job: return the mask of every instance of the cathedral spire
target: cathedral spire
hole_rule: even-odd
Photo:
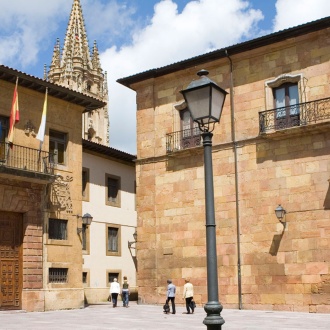
[[[98,48],[95,40],[92,52],[90,52],[80,0],[74,0],[71,11],[64,41],[63,49],[61,50],[59,38],[57,40],[55,46],[48,76],[49,81],[72,89],[100,99],[108,103],[108,93],[106,79],[101,66]],[[109,122],[107,106],[102,109],[99,109],[91,113],[85,113],[83,116],[83,138],[105,145],[109,145]]]
[[[94,43],[92,55],[92,60],[93,68],[95,71],[99,73],[102,72],[99,56],[99,54],[97,44],[95,39],[94,42]]]

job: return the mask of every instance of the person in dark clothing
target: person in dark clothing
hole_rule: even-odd
[[[172,310],[172,314],[174,314],[176,313],[175,306],[175,301],[176,287],[172,282],[170,279],[168,280],[167,281],[168,286],[167,291],[167,302],[171,301]]]

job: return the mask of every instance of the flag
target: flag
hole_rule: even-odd
[[[47,107],[47,99],[48,89],[46,89],[45,97],[44,102],[43,109],[40,126],[39,127],[38,133],[36,138],[41,141],[41,145],[44,140],[45,130],[46,125]]]
[[[12,103],[11,113],[10,118],[10,122],[8,136],[8,142],[11,144],[13,144],[14,132],[14,127],[17,122],[19,122],[19,116],[18,97],[17,86],[18,82],[18,78],[17,77]]]

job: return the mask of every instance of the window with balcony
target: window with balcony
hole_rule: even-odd
[[[305,90],[305,81],[302,74],[290,75],[292,74],[284,74],[265,82],[266,102],[266,109],[259,112],[259,126],[261,134],[293,127],[301,125],[306,123],[306,116],[308,115],[306,112],[308,102],[303,103],[306,96],[302,91]]]
[[[67,220],[55,219],[50,218],[49,221],[49,226],[48,235],[49,239],[62,240],[67,240]]]
[[[118,256],[121,254],[120,243],[121,242],[120,237],[121,232],[120,230],[120,226],[116,225],[109,225],[105,228],[107,228],[106,236],[107,248],[106,246],[107,255]]]
[[[54,162],[55,164],[64,165],[66,164],[66,154],[67,138],[67,134],[61,132],[50,130],[49,135],[49,152],[54,155]]]
[[[106,205],[118,207],[120,207],[120,202],[121,204],[120,197],[120,187],[121,183],[119,177],[107,174],[106,175]]]
[[[200,145],[201,141],[200,131],[197,123],[193,122],[192,118],[188,109],[187,109],[180,111],[181,127],[181,149],[185,149]]]
[[[283,128],[288,127],[298,126],[300,122],[299,97],[298,90],[298,83],[285,83],[273,89],[274,98],[275,118],[276,118],[275,129],[279,129]]]

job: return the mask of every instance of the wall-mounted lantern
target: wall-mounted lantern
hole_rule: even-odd
[[[134,241],[128,241],[128,248],[131,249],[136,249],[136,247],[132,247],[132,244],[135,244],[137,241],[137,232],[136,229],[133,235]]]
[[[286,211],[280,204],[276,207],[275,212],[276,216],[278,220],[282,223],[285,223],[285,221],[283,220],[285,216],[286,212]]]
[[[87,213],[82,216],[77,215],[77,218],[82,218],[82,224],[88,226],[90,225],[93,219],[93,217],[88,213]],[[83,228],[79,228],[77,224],[77,234],[80,234],[83,230]]]

